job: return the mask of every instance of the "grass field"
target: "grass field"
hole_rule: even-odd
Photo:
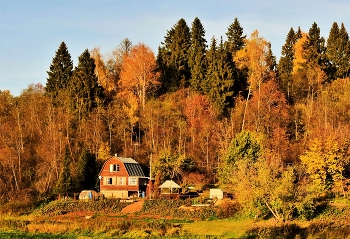
[[[295,219],[286,223],[278,222],[272,218],[268,219],[254,219],[238,214],[223,219],[213,216],[214,211],[207,209],[201,212],[197,210],[181,206],[178,202],[166,201],[158,201],[151,204],[145,204],[143,208],[126,206],[116,202],[81,203],[83,204],[63,203],[55,201],[39,207],[28,213],[24,214],[4,213],[0,214],[0,238],[34,238],[43,239],[47,238],[80,239],[97,238],[101,239],[124,238],[231,238],[282,238],[350,238],[350,208],[344,203],[335,202],[316,217],[310,220]],[[123,212],[122,207],[128,207],[128,213]],[[178,209],[185,208],[184,211]]]

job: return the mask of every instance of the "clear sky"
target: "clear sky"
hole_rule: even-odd
[[[79,55],[87,48],[101,47],[101,54],[109,53],[114,50],[124,38],[128,38],[135,44],[142,42],[149,46],[156,52],[166,33],[180,18],[184,18],[190,28],[195,16],[200,19],[204,27],[208,44],[213,36],[217,38],[224,37],[228,27],[233,21],[236,16],[248,37],[256,29],[260,32],[260,36],[271,42],[274,55],[278,58],[287,34],[291,27],[296,30],[299,25],[302,30],[307,32],[313,23],[317,23],[321,30],[321,35],[327,38],[333,22],[344,23],[346,28],[350,30],[350,3],[346,0],[297,0],[293,1],[271,0],[165,0],[65,0],[58,1],[29,0],[0,0],[0,90],[10,90],[12,95],[17,96],[31,84],[42,83],[45,87],[48,70],[57,49],[62,41],[66,43],[74,64],[77,65]]]

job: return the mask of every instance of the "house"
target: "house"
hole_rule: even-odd
[[[100,184],[100,193],[109,198],[127,198],[135,196],[140,197],[141,195],[145,195],[146,188],[148,180],[145,176],[140,164],[133,159],[129,158],[113,156],[106,161],[103,166],[99,174]]]
[[[178,184],[171,180],[166,180],[163,184],[158,187],[161,189],[161,193],[160,196],[166,198],[178,198],[180,192],[178,191],[182,188]]]

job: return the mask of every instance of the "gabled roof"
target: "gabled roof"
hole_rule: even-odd
[[[124,165],[126,169],[129,176],[144,177],[145,177],[144,173],[139,163],[133,159],[132,158],[128,158],[120,157],[113,156],[105,162],[101,170],[100,174],[101,174],[103,169],[108,161],[114,158],[115,158],[122,162]]]
[[[172,189],[176,188],[180,188],[182,187],[178,185],[178,184],[171,180],[169,180],[165,181],[161,186],[158,187],[161,188],[168,188]]]

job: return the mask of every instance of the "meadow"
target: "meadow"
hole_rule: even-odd
[[[350,238],[350,211],[348,207],[348,202],[343,200],[341,205],[330,204],[323,208],[316,217],[311,220],[296,219],[282,223],[268,217],[255,218],[243,213],[233,201],[229,200],[207,207],[191,207],[188,200],[145,200],[134,203],[123,202],[116,200],[107,200],[83,202],[73,201],[55,201],[39,204],[18,202],[2,204],[0,208],[0,238],[75,238],[79,239],[96,238],[108,239],[113,238]],[[142,207],[133,211],[123,212],[124,209],[141,203]]]

